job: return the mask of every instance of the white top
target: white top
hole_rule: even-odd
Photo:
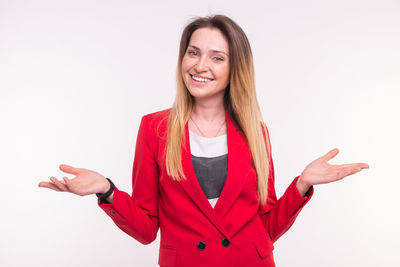
[[[226,179],[228,154],[227,139],[227,134],[211,138],[199,136],[189,130],[189,136],[193,167],[200,186],[208,199],[213,209],[216,204],[223,187]]]

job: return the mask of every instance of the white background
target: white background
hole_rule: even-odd
[[[180,34],[188,19],[194,16],[220,13],[230,16],[245,30],[251,43],[255,60],[257,91],[264,118],[270,130],[276,175],[276,189],[279,196],[308,163],[337,146],[341,151],[332,163],[367,162],[371,168],[333,184],[316,186],[314,196],[300,214],[294,225],[275,245],[274,255],[278,267],[399,266],[399,168],[400,32],[400,2],[383,0],[367,1],[215,1],[0,1],[0,144],[2,208],[0,222],[0,266],[157,266],[159,239],[145,247],[118,229],[111,220],[98,206],[94,195],[81,197],[68,193],[61,193],[38,187],[38,182],[48,180],[53,175],[60,179],[64,174],[57,167],[62,163],[95,170],[113,179],[118,188],[130,193],[133,153],[140,119],[145,114],[170,107],[175,95],[175,74]]]

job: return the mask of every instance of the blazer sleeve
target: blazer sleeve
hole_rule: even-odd
[[[155,156],[155,149],[156,145],[154,135],[149,127],[148,119],[145,115],[141,120],[137,137],[135,151],[132,175],[132,193],[131,195],[115,187],[114,192],[114,198],[112,203],[102,202],[98,199],[98,206],[106,212],[120,229],[143,244],[148,244],[155,240],[159,228],[158,211],[159,186],[158,181],[159,171]]]
[[[274,185],[275,179],[272,156],[270,156],[270,169],[268,183],[268,194],[267,203],[259,208],[259,212],[258,212],[263,224],[270,236],[273,243],[280,238],[292,225],[302,209],[311,198],[314,192],[313,186],[308,190],[304,197],[302,197],[296,185],[299,176],[295,177],[281,198],[277,199]],[[270,142],[268,130],[266,140],[269,147],[270,147]]]

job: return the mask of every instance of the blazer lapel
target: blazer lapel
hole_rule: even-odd
[[[181,151],[182,163],[183,170],[187,180],[183,180],[179,183],[193,201],[200,209],[205,215],[217,228],[224,235],[230,238],[230,237],[226,231],[222,226],[213,209],[205,195],[202,190],[199,184],[193,168],[191,156],[190,144],[189,135],[188,122],[186,122],[185,129],[185,142],[183,142]]]
[[[236,127],[226,109],[227,129],[228,157],[228,168],[226,181],[220,196],[214,208],[214,211],[221,220],[226,213],[233,204],[242,189],[244,183],[251,166],[251,156],[250,151],[248,148],[246,139],[243,133],[238,129]]]
[[[195,175],[192,163],[189,136],[188,122],[186,122],[185,129],[185,141],[182,145],[182,165],[186,180],[184,180],[179,183],[187,193],[193,201],[209,219],[226,237],[230,238],[230,236],[224,228],[221,222],[223,217],[232,205],[240,193],[249,169],[250,155],[244,135],[237,129],[231,119],[227,110],[225,110],[226,121],[227,125],[228,160],[228,166],[227,177],[223,189],[215,207],[213,209],[202,190]]]

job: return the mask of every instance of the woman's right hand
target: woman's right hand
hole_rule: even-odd
[[[65,192],[70,192],[82,196],[98,193],[106,193],[110,187],[108,180],[102,175],[94,171],[88,170],[89,169],[77,168],[63,164],[62,163],[59,167],[61,171],[71,174],[76,175],[71,180],[64,176],[63,180],[59,180],[53,176],[50,178],[51,182],[47,182],[43,181],[39,183],[39,187],[44,187],[52,189],[56,191]]]

